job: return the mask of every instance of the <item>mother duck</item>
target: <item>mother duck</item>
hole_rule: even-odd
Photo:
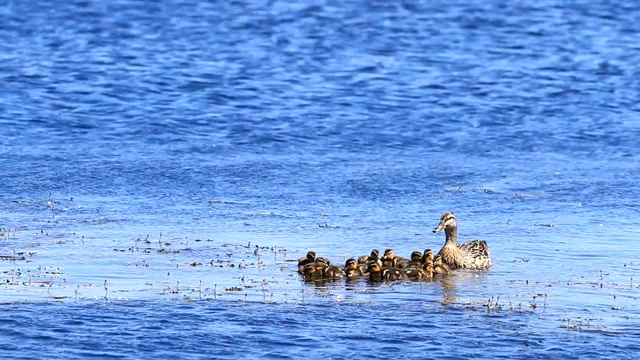
[[[451,269],[456,269],[463,268],[479,270],[488,270],[492,265],[488,244],[483,240],[473,240],[457,246],[457,224],[455,215],[451,210],[443,213],[440,219],[439,225],[433,229],[434,233],[444,230],[446,235],[446,240],[444,245],[439,252],[437,256],[441,257],[444,263],[448,265]]]

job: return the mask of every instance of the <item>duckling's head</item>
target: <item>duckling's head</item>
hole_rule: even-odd
[[[358,264],[356,260],[352,258],[351,258],[346,261],[345,266],[348,270],[354,270],[358,269]]]
[[[316,253],[313,251],[309,251],[306,256],[307,259],[311,261],[315,261],[316,257]]]
[[[379,251],[378,249],[374,249],[371,251],[370,258],[375,260],[379,259]]]
[[[395,256],[393,250],[391,249],[386,249],[384,252],[384,257],[389,260],[393,260]]]
[[[436,266],[443,266],[444,263],[443,260],[441,256],[437,256],[433,261],[434,268]]]
[[[411,255],[411,261],[416,262],[421,262],[422,257],[422,253],[419,251],[413,251]]]
[[[433,230],[434,233],[442,231],[442,230],[455,228],[457,225],[455,217],[455,215],[452,211],[448,211],[443,213],[440,219],[439,225],[435,228]]]
[[[422,257],[422,262],[424,263],[429,259],[433,260],[433,251],[430,249],[426,249]]]
[[[428,253],[427,253],[424,259],[424,264],[434,264],[434,256],[432,252]]]
[[[329,266],[330,264],[330,263],[326,258],[322,257],[319,257],[315,259],[315,263],[316,265]]]

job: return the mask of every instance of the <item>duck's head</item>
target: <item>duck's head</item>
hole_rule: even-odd
[[[420,263],[422,258],[422,253],[419,251],[413,251],[411,255],[411,261]]]
[[[370,254],[370,258],[375,260],[379,259],[379,250],[377,249],[373,249]]]
[[[356,260],[352,258],[351,258],[346,261],[345,266],[348,270],[354,270],[358,269],[358,264]]]
[[[306,256],[307,259],[311,261],[315,261],[316,257],[316,255],[315,251],[309,251]]]
[[[384,257],[389,260],[393,260],[395,256],[393,250],[391,249],[386,249],[384,252]]]
[[[440,219],[440,221],[437,227],[433,229],[434,233],[442,231],[442,230],[455,228],[457,225],[455,215],[452,211],[448,211],[443,213]]]

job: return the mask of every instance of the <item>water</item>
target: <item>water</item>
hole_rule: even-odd
[[[193,1],[122,1],[9,2],[0,6],[0,180],[0,303],[0,342],[5,358],[116,358],[291,358],[310,357],[503,358],[635,358],[640,331],[638,222],[640,125],[638,118],[640,5],[571,1],[467,2],[234,2],[224,5]],[[443,235],[430,233],[442,212],[451,209],[457,213],[461,240],[487,239],[495,262],[490,272],[460,273],[431,282],[306,284],[298,277],[294,260],[312,249],[338,263],[376,248],[393,248],[398,254],[442,246]]]

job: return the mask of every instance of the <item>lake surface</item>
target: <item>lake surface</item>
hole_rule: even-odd
[[[112,358],[430,358],[637,358],[640,348],[640,210],[640,46],[640,5],[633,3],[595,3],[587,1],[487,1],[476,4],[461,1],[341,2],[232,1],[227,3],[117,0],[108,2],[70,1],[10,1],[0,5],[0,343],[3,358],[37,359]],[[433,281],[372,284],[365,282],[304,283],[294,261],[311,249],[341,265],[349,257],[389,248],[406,257],[414,250],[440,249],[445,235],[430,233],[444,210],[456,211],[460,240],[487,239],[495,263],[489,272],[460,272]]]

